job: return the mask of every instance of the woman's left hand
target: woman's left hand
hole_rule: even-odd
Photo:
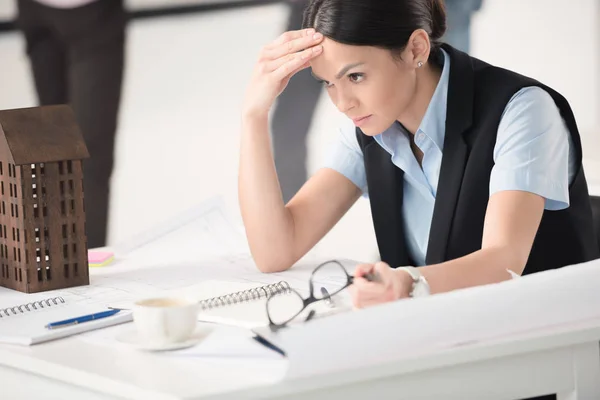
[[[412,287],[412,277],[406,272],[402,270],[395,270],[391,268],[384,262],[379,262],[374,264],[361,264],[357,266],[354,275],[354,282],[349,289],[354,307],[359,308],[363,308],[408,297]],[[369,281],[363,277],[369,273],[378,276],[378,281]]]

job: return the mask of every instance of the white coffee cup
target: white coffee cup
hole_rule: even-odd
[[[134,323],[136,327],[140,340],[147,344],[156,345],[165,345],[183,342],[190,338],[196,327],[199,308],[198,303],[191,299],[173,297],[169,298],[154,298],[141,300],[134,303],[133,314]]]

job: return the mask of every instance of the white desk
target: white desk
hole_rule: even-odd
[[[598,342],[600,338],[600,320],[549,334],[538,333],[489,344],[467,346],[379,367],[303,379],[295,382],[270,383],[269,374],[279,372],[285,365],[278,361],[255,367],[252,362],[238,363],[212,359],[177,359],[136,352],[124,352],[100,346],[95,346],[74,338],[28,348],[0,347],[0,385],[4,398],[69,399],[202,399],[307,398],[358,399],[371,398],[384,399],[388,398],[427,399],[513,399],[553,392],[561,393],[560,400],[600,400],[600,359]]]
[[[285,359],[254,360],[177,357],[95,344],[80,337],[74,337],[29,347],[0,345],[0,399],[133,399],[156,400],[195,399],[249,399],[266,398],[399,399],[518,399],[550,393],[560,393],[559,400],[600,400],[600,319],[556,329],[541,331],[474,344],[467,344],[396,361],[348,371],[324,374],[294,381],[280,381],[275,378],[282,375],[286,367]],[[304,285],[316,264],[314,260],[308,260],[289,271],[279,274],[261,274],[252,268],[243,270],[239,265],[227,271],[227,276],[207,277],[202,279],[243,279],[267,283],[285,279],[298,285]],[[126,271],[117,262],[114,267],[92,270],[93,282],[99,282],[101,275],[140,277],[143,270]],[[211,268],[223,271],[226,266],[209,263]],[[595,287],[588,285],[587,293]]]
[[[94,344],[75,337],[30,347],[0,345],[0,399],[148,399],[152,400],[197,399],[312,398],[355,399],[373,398],[382,399],[516,399],[557,392],[560,400],[600,400],[600,320],[592,320],[582,324],[510,337],[494,342],[487,341],[483,344],[468,344],[415,357],[355,370],[326,374],[294,381],[277,381],[276,376],[281,376],[286,366],[286,360],[240,360],[205,358],[185,358],[127,350]],[[297,280],[310,270],[298,269],[293,272]],[[269,276],[278,281],[283,276]]]

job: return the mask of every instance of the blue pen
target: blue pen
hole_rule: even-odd
[[[110,310],[96,313],[83,316],[77,317],[55,322],[50,323],[46,325],[46,329],[54,329],[74,325],[107,317],[114,315],[121,311],[120,309],[112,309]]]

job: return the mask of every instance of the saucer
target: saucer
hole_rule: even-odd
[[[160,344],[156,343],[148,343],[141,340],[136,329],[129,329],[116,335],[115,340],[139,350],[154,352],[177,350],[191,347],[199,343],[207,337],[210,333],[210,331],[206,329],[198,329],[186,340],[181,342]]]

